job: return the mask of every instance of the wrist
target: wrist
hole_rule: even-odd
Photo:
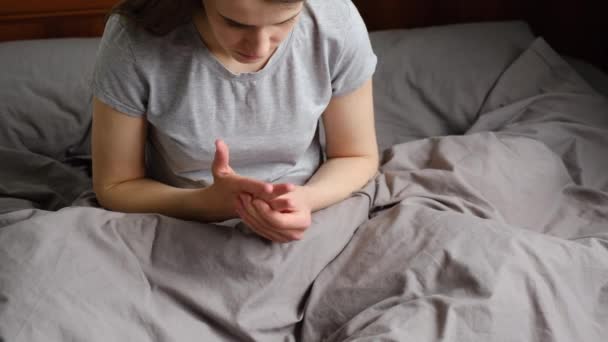
[[[202,207],[201,203],[204,203],[206,196],[205,195],[207,188],[202,189],[190,189],[186,190],[185,195],[181,203],[182,208],[188,216],[193,220],[205,222],[206,221],[205,214],[206,210]]]
[[[301,202],[306,208],[310,209],[311,212],[316,210],[318,208],[315,208],[314,203],[315,203],[314,199],[316,198],[315,195],[316,191],[314,187],[309,185],[303,185],[301,186],[297,186],[295,191]]]
[[[230,208],[226,207],[224,202],[217,192],[215,187],[212,185],[204,188],[192,189],[185,198],[184,206],[194,219],[201,222],[217,222],[226,220],[234,217],[235,215],[231,212]]]

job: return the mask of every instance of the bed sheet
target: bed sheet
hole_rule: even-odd
[[[302,331],[305,341],[604,341],[608,335],[608,219],[608,101],[595,93],[542,39],[538,40],[506,70],[489,95],[480,117],[465,135],[433,138],[392,146],[378,176],[372,217],[359,228],[345,250],[317,277],[310,296]]]
[[[366,187],[343,202],[314,214],[312,227],[302,241],[282,245],[269,243],[250,233],[244,224],[232,229],[211,224],[188,222],[152,214],[118,214],[97,207],[91,195],[89,178],[51,158],[24,151],[0,149],[0,160],[10,160],[14,167],[3,169],[0,204],[6,209],[0,217],[0,339],[13,342],[82,340],[95,341],[159,340],[164,341],[437,341],[604,341],[608,333],[608,201],[608,100],[592,89],[542,39],[538,39],[507,67],[491,87],[475,123],[462,135],[434,137],[393,145],[385,154],[379,174]]]

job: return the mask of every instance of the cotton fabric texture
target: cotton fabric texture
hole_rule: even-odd
[[[312,175],[321,163],[322,151],[319,143],[318,124],[321,115],[332,98],[354,91],[373,75],[377,60],[372,50],[365,24],[350,0],[313,0],[306,2],[300,20],[263,69],[253,73],[232,74],[212,55],[203,42],[193,22],[186,23],[164,36],[154,36],[119,15],[112,16],[106,25],[96,62],[93,80],[93,93],[98,99],[124,114],[138,117],[145,116],[149,124],[146,158],[148,176],[168,184],[183,187],[207,186],[213,182],[211,167],[215,151],[214,140],[221,137],[230,147],[230,164],[239,174],[270,182],[285,181],[302,184]]]

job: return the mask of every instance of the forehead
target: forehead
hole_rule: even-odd
[[[227,18],[240,23],[253,26],[257,26],[270,25],[284,21],[298,14],[302,8],[303,2],[286,2],[262,0],[210,0],[213,4],[216,11],[221,15]]]

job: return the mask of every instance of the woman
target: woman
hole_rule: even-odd
[[[301,239],[311,223],[311,213],[342,200],[364,185],[377,171],[378,159],[373,113],[371,80],[376,62],[363,21],[352,3],[348,0],[126,0],[115,8],[107,22],[94,73],[93,154],[93,183],[100,204],[109,209],[126,212],[154,212],[185,219],[212,223],[240,217],[256,234],[273,241],[286,242]],[[327,159],[323,163],[318,127],[321,117],[325,130]]]

